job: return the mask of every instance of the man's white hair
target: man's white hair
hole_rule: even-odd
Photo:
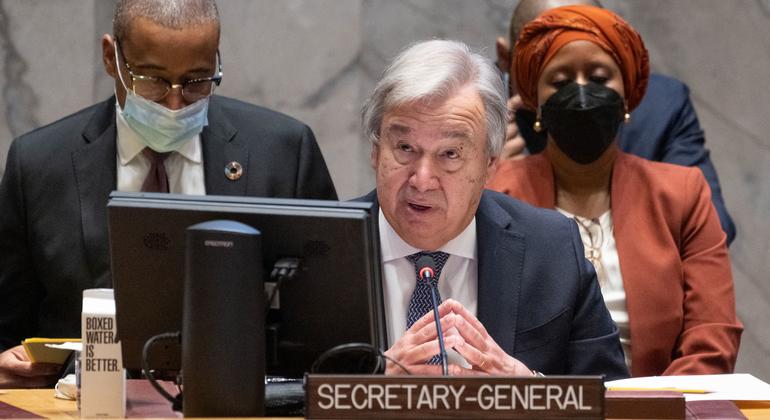
[[[120,40],[128,39],[131,21],[138,17],[144,17],[167,28],[180,29],[187,26],[192,26],[214,22],[219,24],[219,15],[215,0],[117,0],[113,22],[113,35]]]
[[[389,110],[402,105],[415,102],[448,99],[460,89],[471,84],[482,99],[485,111],[487,136],[486,140],[489,156],[499,156],[503,145],[507,119],[507,108],[504,93],[504,87],[498,70],[490,60],[479,54],[471,51],[467,45],[461,42],[446,40],[431,40],[416,43],[401,52],[387,68],[362,110],[362,122],[365,135],[375,144],[379,141],[379,132],[384,114]]]

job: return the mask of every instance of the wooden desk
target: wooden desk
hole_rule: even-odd
[[[45,418],[79,418],[76,402],[54,398],[54,389],[13,389],[9,390],[0,390],[0,403],[5,403],[17,408]],[[128,380],[126,389],[127,400],[126,417],[131,418],[182,418],[181,414],[172,411],[169,403],[165,400],[144,380]],[[0,406],[0,418],[4,409]],[[173,387],[167,386],[170,391]],[[281,420],[287,420],[284,416]]]
[[[0,390],[0,401],[43,417],[50,418],[79,418],[76,402],[54,398],[54,389],[13,389],[11,390]]]
[[[743,414],[749,419],[755,419],[770,420],[770,401],[737,401],[736,404]]]
[[[79,418],[76,401],[58,399],[54,397],[55,393],[53,389],[13,389],[11,390],[0,390],[0,404],[2,402],[45,418]],[[127,410],[127,417],[145,417],[141,415],[146,413],[147,401],[139,400],[138,408],[136,403],[133,410]],[[157,412],[152,414],[159,414],[164,417],[174,418],[174,413],[169,409],[154,410]],[[165,403],[161,400],[151,401],[158,405]],[[2,408],[0,408],[0,417],[3,417],[2,412]]]

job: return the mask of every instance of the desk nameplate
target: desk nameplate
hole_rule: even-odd
[[[310,419],[340,418],[387,419],[453,417],[457,418],[556,419],[570,418],[583,419],[602,419],[604,415],[604,385],[601,377],[577,376],[536,377],[532,378],[475,376],[468,377],[333,375],[309,375],[306,379],[306,416]]]

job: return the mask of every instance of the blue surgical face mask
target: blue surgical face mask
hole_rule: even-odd
[[[209,98],[205,98],[178,110],[171,110],[157,103],[148,100],[127,90],[124,108],[122,114],[129,127],[138,134],[144,145],[154,150],[161,153],[179,150],[182,145],[201,132],[208,123],[207,116]]]
[[[127,124],[140,138],[144,145],[160,153],[175,151],[203,130],[208,124],[207,118],[209,98],[204,98],[178,110],[171,110],[162,105],[139,96],[127,88],[122,76],[119,66],[117,44],[115,48],[117,72],[120,80],[126,92],[125,102],[122,110],[122,114]]]

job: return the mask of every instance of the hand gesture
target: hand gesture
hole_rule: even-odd
[[[454,339],[457,344],[453,347],[472,367],[472,369],[462,369],[468,373],[482,373],[491,375],[510,376],[534,376],[534,372],[521,362],[503,351],[490,335],[480,321],[458,302],[449,298],[442,306],[446,305],[455,316],[452,324],[462,339]]]
[[[521,362],[505,353],[492,338],[480,322],[457,301],[448,299],[439,306],[439,313],[444,338],[445,348],[457,351],[472,367],[468,368],[454,364],[448,366],[450,375],[474,375],[533,376],[534,373]],[[416,322],[384,355],[396,361],[413,374],[432,375],[442,375],[441,365],[430,365],[425,363],[440,352],[432,310]],[[404,370],[395,363],[387,361],[385,374],[405,374]]]

